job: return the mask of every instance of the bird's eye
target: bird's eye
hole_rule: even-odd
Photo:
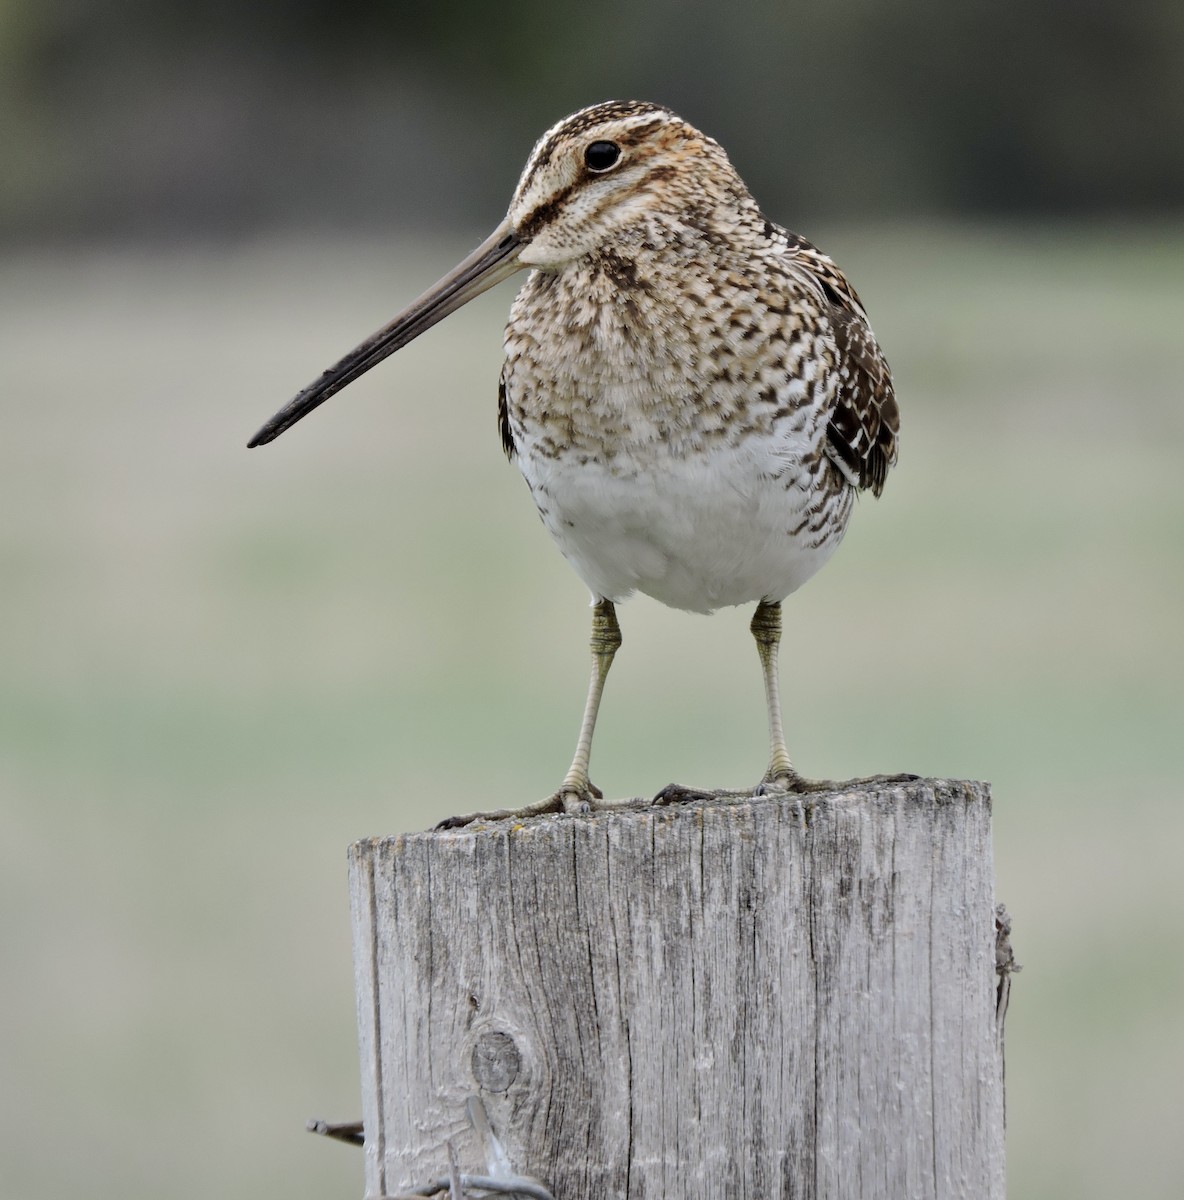
[[[584,161],[589,170],[596,172],[604,172],[616,165],[621,155],[620,147],[616,143],[609,141],[594,141],[587,146],[584,153]]]

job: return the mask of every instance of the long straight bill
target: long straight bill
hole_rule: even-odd
[[[390,322],[331,367],[267,422],[247,444],[252,448],[270,442],[332,396],[383,360],[472,299],[520,269],[517,259],[522,245],[506,221],[502,223],[473,253]]]

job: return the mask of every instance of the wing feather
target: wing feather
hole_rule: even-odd
[[[516,456],[516,446],[510,420],[506,380],[506,372],[504,364],[499,380],[498,393],[498,425],[502,447],[507,459],[513,462]]]
[[[816,281],[824,296],[838,354],[839,386],[827,430],[827,453],[854,487],[871,490],[876,497],[881,494],[888,472],[898,459],[899,414],[890,369],[874,335],[860,298],[835,263],[810,243],[796,234],[786,233],[789,251]]]

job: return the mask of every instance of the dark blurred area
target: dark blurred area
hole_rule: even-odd
[[[724,144],[760,200],[787,222],[807,217],[1154,215],[1177,211],[1184,196],[1184,6],[1177,0],[1036,0],[947,4],[932,0],[746,0],[737,4],[652,0],[576,5],[530,0],[491,5],[473,0],[283,0],[164,5],[155,0],[9,0],[0,6],[0,98],[5,148],[0,187],[0,236],[19,241],[240,236],[266,229],[483,226],[501,213],[525,155],[542,130],[574,108],[613,96],[664,101]]]

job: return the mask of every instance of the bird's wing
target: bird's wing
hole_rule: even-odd
[[[516,455],[516,446],[510,420],[507,392],[506,373],[506,367],[504,363],[498,385],[498,425],[502,447],[508,459],[512,462]]]
[[[899,414],[889,366],[876,340],[859,297],[835,263],[805,239],[788,232],[789,252],[820,287],[827,305],[838,354],[839,386],[827,430],[827,453],[851,484],[880,496],[888,472],[897,460]]]

